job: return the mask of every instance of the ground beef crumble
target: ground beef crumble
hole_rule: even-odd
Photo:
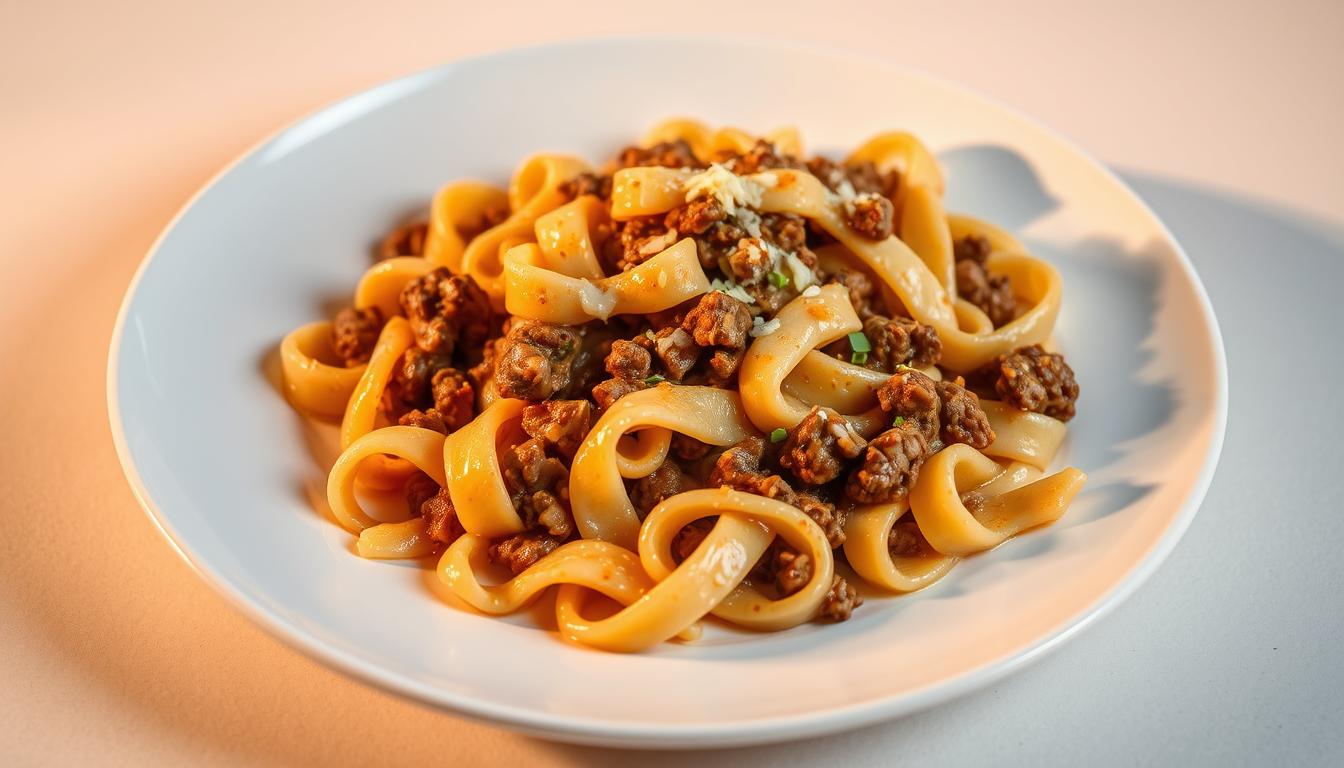
[[[846,223],[852,230],[863,237],[874,240],[883,240],[894,234],[894,207],[890,200],[878,194],[864,193],[849,201],[844,206],[844,215]]]
[[[845,495],[858,503],[885,503],[905,498],[917,479],[921,466],[931,453],[929,444],[924,435],[912,421],[889,429],[872,439],[868,444],[857,467],[850,473],[845,486]]]
[[[572,370],[579,351],[581,330],[575,327],[556,325],[535,321],[520,321],[513,324],[500,346],[494,373],[494,384],[501,397],[531,400],[544,400],[567,389],[571,382]]]
[[[377,307],[358,309],[352,307],[344,309],[337,314],[332,322],[331,345],[333,350],[344,362],[347,367],[368,363],[384,323],[382,315]]]
[[[802,482],[809,485],[820,485],[831,482],[843,473],[845,462],[858,456],[866,446],[866,442],[843,415],[832,409],[814,405],[801,422],[790,431],[782,446],[779,462]]]
[[[1079,388],[1073,372],[1062,355],[1047,352],[1039,345],[1030,345],[999,357],[990,367],[998,376],[994,386],[1000,398],[1006,403],[1018,409],[1039,412],[1066,422],[1075,415]]]
[[[418,222],[400,226],[391,231],[381,242],[377,254],[379,260],[384,260],[400,257],[417,257],[423,255],[428,234],[428,224],[424,222]]]
[[[964,443],[976,449],[982,449],[989,446],[995,439],[995,434],[981,406],[977,395],[955,382],[941,381],[936,384],[938,396],[941,402],[940,418],[941,422],[941,439],[945,444]]]

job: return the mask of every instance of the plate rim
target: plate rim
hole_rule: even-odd
[[[386,692],[472,720],[554,740],[593,745],[681,749],[739,746],[794,740],[858,728],[925,709],[989,685],[1033,663],[1077,635],[1129,598],[1161,566],[1186,532],[1202,504],[1217,468],[1225,438],[1229,391],[1227,363],[1222,334],[1209,296],[1186,252],[1167,225],[1123,178],[1072,140],[1028,114],[958,82],[874,55],[821,44],[710,35],[640,35],[591,37],[514,47],[453,59],[381,82],[339,97],[297,117],[251,144],[218,170],[179,207],[143,256],[123,294],[112,330],[106,374],[106,400],[113,441],[122,471],[138,504],[171,547],[207,585],[261,629],[303,655]],[[126,438],[118,394],[118,373],[127,320],[143,277],[169,235],[202,198],[237,167],[257,155],[290,130],[380,90],[399,87],[419,79],[434,79],[465,63],[477,64],[500,58],[554,54],[595,45],[634,44],[724,45],[825,56],[861,62],[961,93],[1029,124],[1098,170],[1134,201],[1173,247],[1177,262],[1194,288],[1199,309],[1209,333],[1214,375],[1213,428],[1202,466],[1179,510],[1137,563],[1089,605],[1015,651],[922,687],[816,712],[704,723],[629,723],[544,712],[489,701],[436,687],[385,669],[306,631],[258,602],[193,551],[158,508],[138,472]]]

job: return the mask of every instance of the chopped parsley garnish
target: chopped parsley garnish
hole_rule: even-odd
[[[647,385],[655,385],[666,380],[664,376],[660,374],[654,374],[644,378],[644,383]]]
[[[850,360],[851,363],[857,365],[866,365],[868,357],[868,352],[856,352],[851,353]]]
[[[866,335],[862,331],[859,331],[848,334],[847,338],[853,352],[860,353],[866,353],[872,351],[871,343]]]
[[[770,434],[770,441],[773,443],[779,443],[785,440],[787,436],[787,432],[786,429],[781,427],[773,430]]]
[[[906,419],[902,416],[899,415],[895,417],[893,424],[894,426],[898,427],[904,424],[905,420]]]
[[[782,272],[772,271],[767,276],[769,283],[776,288],[785,288],[790,282],[790,278]]]

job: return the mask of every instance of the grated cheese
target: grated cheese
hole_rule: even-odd
[[[739,207],[760,208],[763,186],[752,179],[736,175],[722,165],[715,163],[706,170],[687,179],[684,185],[686,193],[685,201],[689,203],[701,197],[710,197],[716,199],[729,216],[737,216]]]
[[[784,254],[784,260],[788,267],[792,276],[795,288],[802,290],[815,283],[816,279],[814,274],[811,270],[796,254],[790,253]]]
[[[749,335],[754,338],[757,338],[771,334],[778,330],[781,326],[781,322],[778,318],[765,322],[760,322],[761,318],[757,317],[753,326],[749,331]]]

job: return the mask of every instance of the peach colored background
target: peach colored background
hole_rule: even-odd
[[[1304,211],[1337,216],[1344,207],[1344,102],[1340,99],[1342,4],[1330,2],[1277,3],[1257,12],[1226,2],[1129,2],[1104,10],[1032,0],[979,9],[959,3],[875,3],[777,4],[756,12],[722,2],[547,4],[542,12],[507,3],[388,2],[339,8],[327,2],[241,0],[209,7],[177,2],[0,4],[0,315],[0,486],[5,525],[0,537],[0,756],[0,762],[231,763],[620,762],[630,755],[547,744],[448,717],[352,682],[274,641],[227,606],[177,558],[140,512],[123,480],[110,441],[104,398],[106,348],[121,293],[141,256],[178,207],[222,165],[269,132],[325,103],[381,80],[468,54],[556,39],[643,32],[712,31],[809,39],[888,57],[957,80],[1032,114],[1116,166],[1254,194]],[[861,764],[899,753],[909,737],[942,721],[931,715],[848,735],[753,753],[773,764],[806,764],[832,758]],[[726,753],[723,762],[746,763],[743,753]]]

